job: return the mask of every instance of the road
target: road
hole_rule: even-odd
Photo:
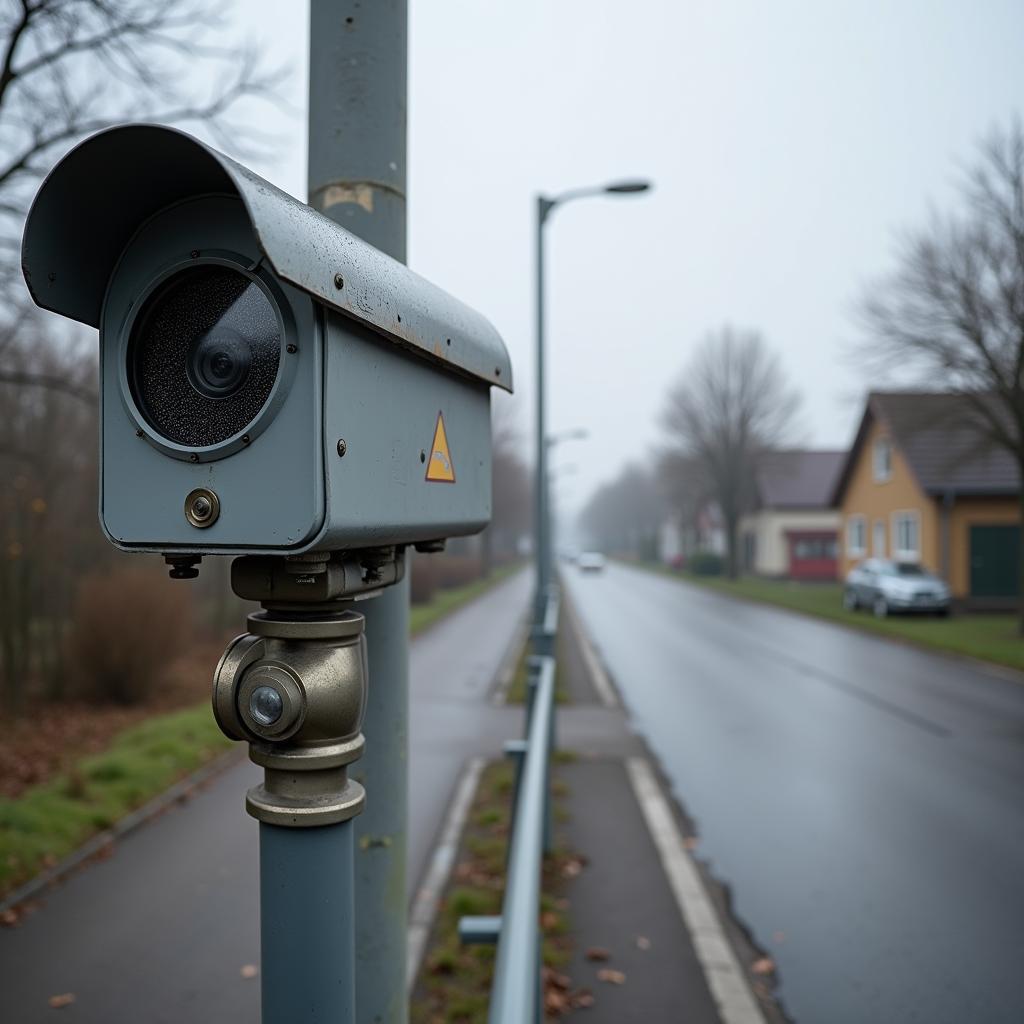
[[[91,864],[44,898],[39,909],[15,928],[0,929],[0,1020],[5,1024],[35,1024],[61,1012],[88,1024],[131,1022],[250,1023],[259,1019],[259,984],[240,975],[243,965],[259,963],[257,825],[244,811],[244,791],[260,778],[258,768],[242,760],[196,797],[125,838],[106,861]],[[521,726],[521,710],[491,706],[487,693],[526,607],[532,577],[523,571],[413,640],[410,659],[410,801],[409,876],[419,879],[466,757],[478,754],[494,755]],[[48,1008],[49,996],[72,993],[76,1002],[63,1012]]]
[[[659,757],[680,800],[699,825],[699,854],[732,890],[735,912],[777,962],[784,1009],[800,1024],[928,1021],[997,1024],[1024,1021],[1024,919],[1024,684],[975,663],[944,657],[790,613],[733,599],[643,571],[614,565],[601,574],[565,573],[572,597],[635,721]]]

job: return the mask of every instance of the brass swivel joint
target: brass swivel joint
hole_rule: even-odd
[[[360,813],[366,800],[363,787],[348,778],[346,766],[360,757],[364,744],[361,728],[365,707],[367,672],[363,615],[350,611],[334,611],[323,615],[300,617],[268,610],[248,616],[249,632],[232,641],[219,662],[214,676],[213,709],[218,725],[229,738],[248,741],[251,760],[265,769],[264,783],[247,792],[247,812],[262,822],[287,827],[321,826],[344,821]]]

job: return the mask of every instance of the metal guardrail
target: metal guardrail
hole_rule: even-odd
[[[501,916],[461,918],[458,932],[463,943],[498,943],[488,1024],[539,1024],[543,1021],[542,946],[539,922],[543,855],[552,847],[552,824],[550,792],[550,766],[555,734],[555,645],[560,604],[556,587],[549,589],[543,622],[533,628],[532,645],[535,654],[529,661],[525,739],[507,742],[504,750],[517,761],[506,885]]]

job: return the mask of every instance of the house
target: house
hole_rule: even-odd
[[[755,476],[755,510],[741,519],[739,530],[741,561],[744,570],[765,576],[810,580],[835,580],[837,572],[837,535],[840,515],[832,505],[835,483],[845,456],[845,452],[817,450],[788,450],[771,453],[760,460]]]
[[[1012,454],[989,439],[981,428],[970,397],[948,393],[876,392],[870,394],[854,441],[836,485],[834,500],[842,519],[842,547],[839,570],[844,574],[866,556],[918,563],[947,580],[955,600],[977,606],[1006,606],[1018,593],[1018,556],[1020,540],[1020,475]]]
[[[692,515],[686,516],[673,512],[664,518],[657,530],[657,556],[662,563],[670,565],[684,565],[694,554],[711,554],[721,557],[725,556],[727,545],[720,507],[715,501],[703,500],[698,503]]]

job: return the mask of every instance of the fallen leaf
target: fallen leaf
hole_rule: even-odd
[[[637,948],[643,951],[648,951],[651,947],[651,943],[650,939],[642,935],[638,935],[635,940]]]
[[[255,978],[258,974],[258,967],[253,964],[247,964],[241,967],[240,972],[242,978],[249,979]]]
[[[700,839],[696,836],[686,836],[683,841],[684,848],[689,851],[694,850],[698,845]]]
[[[595,1001],[593,994],[587,989],[581,989],[572,993],[570,997],[571,1005],[575,1008],[588,1008],[593,1006]]]
[[[544,968],[543,973],[543,978],[545,985],[561,991],[566,991],[570,988],[571,980],[568,976],[555,971],[549,968]]]
[[[556,990],[548,990],[545,994],[544,998],[546,1011],[551,1014],[560,1014],[569,1008],[569,1001],[566,995]]]
[[[587,949],[585,955],[588,960],[595,961],[606,961],[610,959],[610,951],[606,948],[594,946]]]
[[[17,925],[19,921],[19,916],[15,909],[6,909],[0,916],[0,924],[10,927]]]
[[[751,968],[753,973],[760,975],[767,975],[773,973],[775,968],[774,962],[771,957],[762,957],[752,963]]]
[[[543,930],[551,930],[557,927],[561,920],[560,915],[552,911],[546,911],[541,914],[540,923]]]
[[[579,858],[571,858],[565,862],[562,868],[562,872],[563,877],[570,878],[576,877],[581,873],[583,866],[583,861]]]
[[[63,1008],[75,1002],[75,995],[71,993],[50,996],[48,1003],[51,1008]]]
[[[597,972],[598,980],[617,985],[621,985],[625,983],[626,979],[625,973],[621,971],[609,968],[603,968]]]

